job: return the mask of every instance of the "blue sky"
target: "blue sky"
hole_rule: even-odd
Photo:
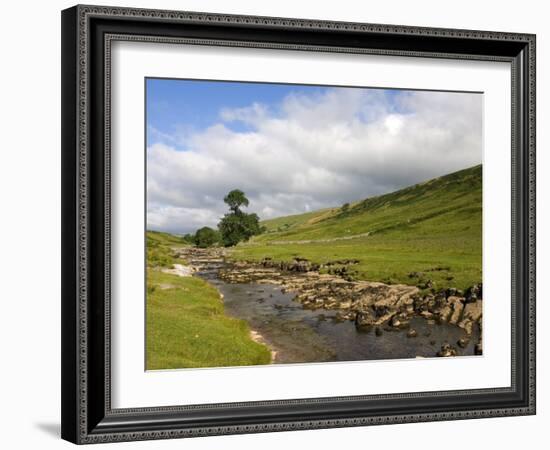
[[[311,96],[321,96],[329,90],[357,90],[361,88],[326,87],[322,86],[239,82],[147,78],[146,83],[147,129],[147,146],[166,141],[174,143],[177,135],[199,132],[221,121],[220,112],[224,109],[244,108],[256,103],[266,106],[275,117],[279,114],[278,108],[288,95]],[[411,92],[394,89],[380,89],[362,88],[366,91],[378,91],[386,98],[388,108],[392,111],[405,112],[397,100]],[[231,130],[237,132],[251,131],[253,127],[241,121],[225,121],[224,125]]]
[[[250,201],[248,210],[266,219],[332,207],[388,192],[480,163],[482,158],[482,94],[379,89],[187,80],[147,79],[147,225],[149,229],[181,233],[192,232],[203,226],[215,227],[227,209],[222,198],[232,189],[243,189]]]

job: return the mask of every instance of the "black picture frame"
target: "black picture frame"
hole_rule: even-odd
[[[352,426],[535,414],[535,35],[525,34],[245,16],[77,5],[62,12],[62,438],[78,444],[89,443]],[[305,399],[205,405],[119,409],[111,408],[110,373],[110,126],[109,117],[110,85],[110,43],[114,40],[138,40],[158,42],[193,42],[199,45],[218,45],[303,50],[499,61],[508,61],[512,68],[512,171],[510,175],[512,182],[512,360],[511,387],[502,388]]]

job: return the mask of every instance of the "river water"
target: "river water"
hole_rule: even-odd
[[[407,330],[391,331],[381,328],[382,333],[357,331],[353,322],[348,320],[340,321],[335,317],[336,311],[324,309],[311,310],[303,308],[301,304],[294,300],[295,293],[284,293],[279,285],[250,283],[227,283],[218,277],[218,273],[223,264],[209,264],[196,274],[211,283],[223,294],[225,311],[229,316],[246,320],[252,329],[259,333],[275,353],[274,363],[285,363],[368,360],[425,357],[434,357],[444,343],[448,343],[455,347],[458,355],[474,355],[474,345],[478,340],[480,330],[475,330],[467,347],[463,349],[456,344],[459,339],[466,336],[463,330],[456,326],[448,324],[432,324],[420,317],[413,318],[409,326],[417,331],[417,337],[407,337]]]

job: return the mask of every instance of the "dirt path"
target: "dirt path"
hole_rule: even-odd
[[[328,243],[332,242],[349,240],[356,239],[369,236],[371,232],[368,232],[355,235],[338,237],[325,239],[309,240],[297,240],[291,241],[293,240],[286,241],[282,240],[276,241],[268,241],[267,244],[272,245],[304,244],[319,243]]]

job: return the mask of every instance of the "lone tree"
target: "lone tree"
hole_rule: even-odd
[[[242,206],[246,207],[249,205],[249,201],[241,190],[236,189],[231,191],[224,197],[224,201],[229,207],[232,212],[236,214],[242,214],[240,207]]]
[[[231,212],[224,215],[218,226],[224,246],[228,247],[233,246],[242,241],[246,241],[251,237],[261,233],[261,229],[259,223],[259,217],[255,213],[250,214],[244,213],[241,209],[242,206],[246,207],[249,205],[249,201],[241,190],[236,189],[229,192],[224,198],[224,202],[228,205]]]
[[[206,248],[211,246],[219,242],[220,238],[219,233],[215,230],[206,226],[199,229],[195,234],[194,238],[194,242],[196,246],[202,248]]]

